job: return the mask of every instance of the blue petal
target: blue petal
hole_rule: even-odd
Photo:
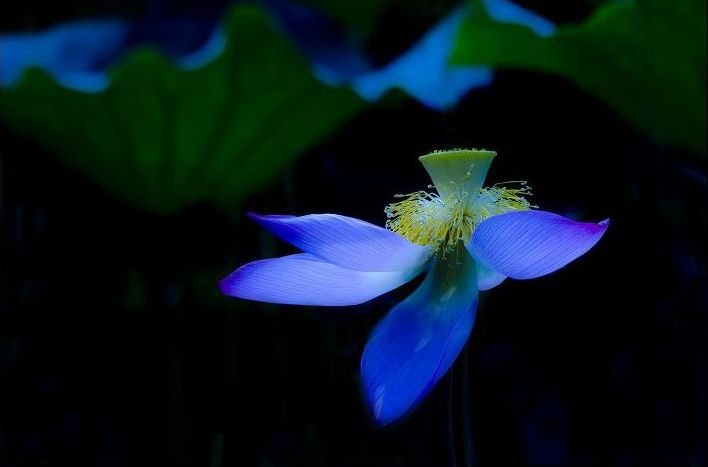
[[[478,261],[476,261],[477,275],[477,286],[480,291],[490,290],[500,284],[508,277],[484,265]]]
[[[261,260],[246,264],[229,275],[220,282],[221,291],[226,295],[253,300],[281,304],[328,306],[342,306],[355,305],[368,301],[405,283],[417,275],[421,269],[405,272],[363,272],[344,268],[328,263],[310,254],[297,254],[280,258]]]
[[[518,211],[494,216],[482,222],[475,230],[468,248],[475,259],[502,274],[515,279],[529,279],[545,275],[557,270],[585,253],[597,243],[609,226],[609,219],[598,223],[583,223],[571,220],[550,212],[538,211]]]
[[[468,339],[474,320],[478,296],[475,277],[475,267],[472,258],[463,253],[458,261],[438,260],[427,278],[412,295],[395,307],[377,326],[367,344],[362,357],[361,366],[363,384],[369,406],[378,423],[387,424],[398,419],[418,404],[450,367]]]
[[[430,248],[414,244],[401,236],[381,227],[353,218],[332,214],[314,214],[297,217],[276,215],[264,216],[248,214],[276,236],[308,253],[310,253],[336,265],[361,271],[402,271],[419,267],[427,260],[431,253]]]

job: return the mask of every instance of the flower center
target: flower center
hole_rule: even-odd
[[[476,197],[472,198],[465,192],[459,189],[444,196],[424,191],[419,191],[405,195],[394,195],[404,200],[389,204],[385,209],[387,217],[386,228],[419,245],[431,246],[443,255],[454,250],[459,243],[467,244],[476,226],[484,220],[492,216],[512,211],[526,210],[538,207],[531,204],[524,198],[532,194],[529,186],[524,182],[508,182],[477,190]],[[518,189],[505,186],[511,183],[519,183]]]

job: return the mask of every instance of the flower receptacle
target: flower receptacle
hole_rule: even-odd
[[[443,199],[452,196],[456,196],[460,199],[464,199],[471,203],[475,198],[485,179],[491,162],[496,155],[494,151],[471,149],[473,150],[457,149],[453,150],[438,151],[419,157],[421,162],[430,176],[438,192]]]

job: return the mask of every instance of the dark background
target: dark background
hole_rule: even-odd
[[[472,91],[449,113],[431,111],[413,100],[380,104],[358,115],[334,136],[308,152],[269,189],[250,197],[230,216],[204,203],[169,216],[150,215],[117,199],[61,163],[34,142],[2,127],[2,310],[0,316],[0,463],[184,463],[198,465],[426,464],[444,465],[462,461],[466,444],[475,463],[585,463],[642,465],[649,462],[706,463],[707,408],[706,193],[705,159],[651,142],[598,100],[560,78],[536,73],[501,71],[490,87]],[[369,332],[386,311],[415,288],[413,283],[362,306],[338,309],[264,305],[220,297],[215,285],[222,276],[247,261],[292,252],[242,216],[245,211],[300,214],[334,212],[384,224],[383,208],[395,194],[422,189],[430,183],[416,156],[450,147],[482,147],[498,151],[487,181],[528,180],[534,189],[534,203],[549,211],[595,221],[611,217],[611,227],[595,249],[560,272],[532,281],[508,281],[482,296],[475,325],[464,357],[412,415],[390,428],[377,428],[366,412],[358,378],[359,360]],[[5,7],[1,26],[6,30],[106,13],[144,14],[140,4],[74,2],[60,9],[24,2]],[[374,35],[367,46],[382,63],[409,45],[430,24],[426,17],[394,33]],[[584,19],[593,4],[524,2],[559,22]]]

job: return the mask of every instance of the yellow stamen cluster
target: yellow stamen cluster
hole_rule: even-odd
[[[389,204],[385,209],[388,218],[386,228],[401,235],[414,243],[433,247],[443,255],[454,250],[460,242],[467,244],[475,227],[486,218],[505,212],[535,208],[524,197],[532,194],[525,182],[520,182],[520,188],[508,188],[500,184],[487,188],[481,188],[471,202],[468,195],[462,191],[442,197],[435,193],[420,191],[405,195],[396,195],[397,198],[406,198],[401,201]]]
[[[473,226],[472,218],[468,215],[465,201],[455,196],[449,196],[444,199],[437,194],[420,191],[406,195],[395,195],[405,200],[389,204],[385,209],[388,219],[385,227],[417,244],[434,246],[445,251],[451,250],[459,241],[470,237]]]
[[[512,211],[528,210],[538,206],[531,205],[525,197],[532,196],[532,191],[525,181],[518,182],[508,182],[498,183],[490,187],[480,188],[479,192],[473,203],[472,208],[475,218],[475,225],[492,216]],[[518,183],[519,188],[510,188],[503,185]]]

